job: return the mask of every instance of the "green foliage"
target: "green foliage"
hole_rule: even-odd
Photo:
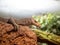
[[[33,16],[33,18],[41,24],[41,30],[46,30],[44,31],[51,32],[57,34],[59,34],[60,36],[60,15],[48,13],[48,14],[40,16],[41,15],[37,16]]]

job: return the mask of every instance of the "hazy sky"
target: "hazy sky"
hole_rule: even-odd
[[[32,13],[30,14],[37,12],[41,11],[39,12],[44,11],[51,11],[60,10],[60,3],[59,5],[60,2],[53,0],[0,0],[0,11],[9,12],[10,14],[10,12],[15,13],[19,14],[17,13],[23,14],[27,14]]]
[[[50,10],[58,8],[58,4],[59,5],[57,1],[51,0],[0,0],[0,10],[10,11],[14,11],[27,10],[47,10],[52,9]]]

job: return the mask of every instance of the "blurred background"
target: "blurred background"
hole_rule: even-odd
[[[8,18],[12,16],[13,17],[17,18],[21,18],[24,17],[22,18],[29,17],[30,17],[35,14],[46,13],[51,13],[60,12],[60,0],[0,0],[0,17],[8,17]]]

